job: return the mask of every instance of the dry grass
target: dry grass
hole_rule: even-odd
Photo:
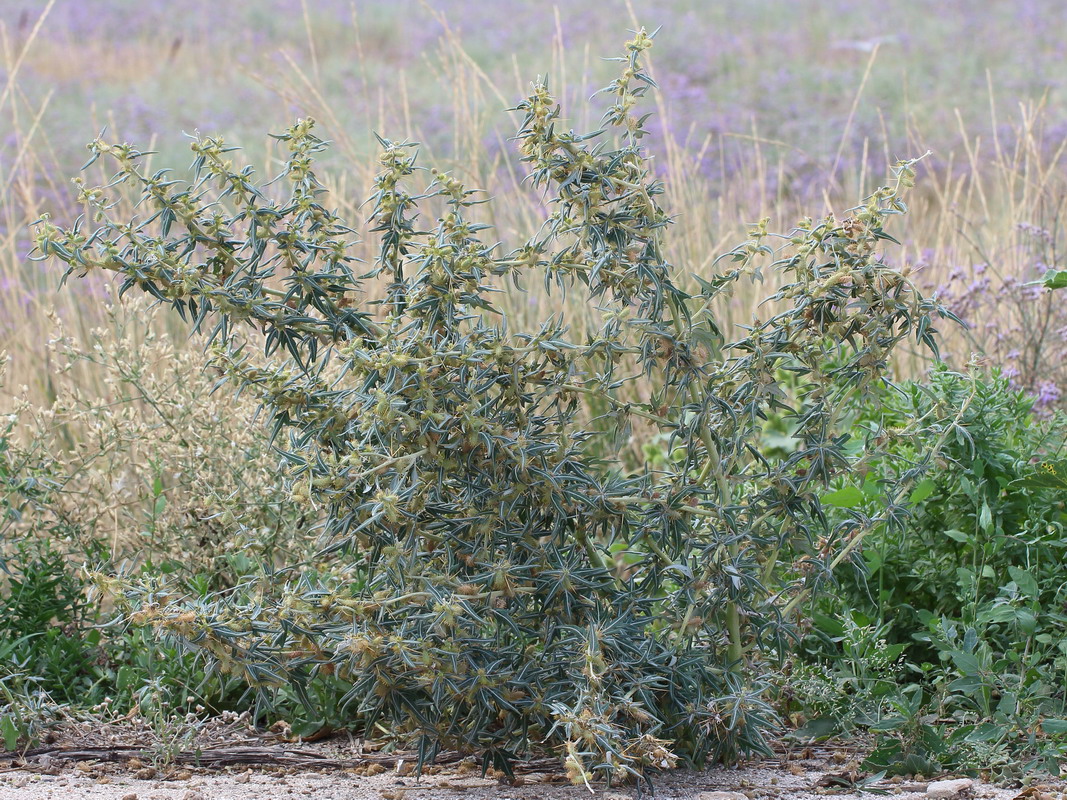
[[[42,213],[69,214],[72,191],[57,176],[65,174],[56,147],[43,123],[52,96],[31,96],[21,88],[20,72],[29,63],[68,75],[88,59],[100,70],[120,77],[140,68],[128,49],[118,61],[96,42],[69,42],[61,48],[24,22],[20,31],[0,27],[0,49],[8,79],[0,89],[0,114],[12,140],[15,157],[0,164],[0,347],[11,354],[9,386],[27,386],[29,398],[50,403],[48,342],[55,334],[50,311],[64,321],[69,335],[88,343],[91,329],[101,326],[107,286],[87,282],[56,292],[60,276],[55,267],[28,261],[28,225]],[[997,107],[989,90],[995,129],[1012,129],[1011,146],[969,135],[960,120],[962,148],[928,158],[903,232],[902,247],[888,251],[893,261],[923,267],[922,282],[932,288],[948,283],[952,267],[985,262],[1004,275],[1032,276],[1032,258],[1019,223],[1050,227],[1062,217],[1064,202],[1063,147],[1049,152],[1043,130],[1048,112],[1040,102],[1005,111]],[[814,203],[787,193],[790,146],[752,130],[732,133],[732,146],[746,153],[730,181],[714,186],[696,166],[716,141],[694,141],[691,131],[672,129],[669,108],[660,96],[657,112],[666,119],[666,136],[649,143],[668,188],[667,206],[677,213],[669,254],[680,270],[708,275],[718,255],[743,238],[747,224],[767,215],[773,229],[787,231],[802,216],[846,211],[883,178],[847,165],[869,159],[834,160],[821,197]],[[510,120],[499,111],[524,90],[525,77],[515,68],[514,85],[499,85],[483,71],[442,16],[445,35],[439,50],[423,55],[426,68],[437,75],[450,133],[447,156],[427,150],[422,163],[447,169],[505,202],[494,202],[491,222],[504,248],[523,240],[546,214],[539,197],[521,184],[523,175],[507,140]],[[318,72],[316,41],[308,27],[312,61],[304,67],[290,56],[283,77],[267,78],[253,67],[241,67],[244,77],[267,85],[279,97],[278,107],[296,106],[319,118],[335,142],[336,154],[322,174],[344,216],[359,226],[375,166],[362,137],[348,130]],[[579,292],[560,300],[532,284],[525,292],[507,291],[501,305],[521,328],[562,305],[575,325],[593,317]],[[402,72],[390,91],[377,91],[378,125],[413,139],[423,138],[413,119],[411,94]],[[552,44],[554,83],[587,84],[598,68],[587,52],[566,58],[560,32]],[[747,322],[767,288],[757,285],[720,309],[725,325]],[[373,95],[377,75],[366,70],[384,56],[359,34],[358,20],[348,43],[356,49],[364,87]],[[948,354],[963,362],[973,349],[992,349],[988,330],[948,333]],[[246,156],[269,173],[274,162],[270,144],[253,143]],[[997,321],[1021,328],[1028,324],[1025,310],[1005,307]],[[868,74],[878,55],[875,49],[851,100],[853,110],[863,102]],[[182,62],[206,60],[193,44],[171,45]],[[578,104],[572,125],[594,127],[595,113]],[[107,393],[99,375],[83,374],[84,391]],[[918,355],[900,367],[913,374],[922,370],[924,363]],[[923,133],[916,128],[911,133],[912,153],[922,151]],[[146,60],[165,43],[163,38],[142,48]],[[363,258],[373,259],[373,243],[359,245]],[[865,139],[864,151],[884,146]],[[844,130],[838,156],[850,135]]]

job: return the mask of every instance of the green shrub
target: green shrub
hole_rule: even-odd
[[[80,187],[88,216],[67,231],[44,219],[37,230],[38,255],[63,260],[74,274],[108,269],[175,310],[213,340],[212,363],[263,404],[288,466],[295,499],[324,514],[323,549],[316,569],[291,570],[198,602],[102,577],[134,610],[131,617],[212,653],[219,669],[263,689],[286,687],[299,694],[325,677],[345,688],[339,707],[353,725],[418,745],[420,766],[443,746],[478,752],[498,767],[542,741],[562,754],[573,781],[632,776],[676,763],[762,750],[771,712],[761,696],[760,659],[783,648],[791,632],[784,616],[880,523],[875,517],[830,528],[818,501],[827,484],[873,453],[847,445],[850,410],[881,382],[893,349],[908,337],[932,346],[938,309],[879,256],[886,218],[906,211],[900,195],[914,180],[910,163],[846,219],[806,220],[776,251],[763,221],[727,259],[728,268],[686,292],[663,255],[670,217],[657,201],[663,191],[641,146],[644,119],[633,108],[652,83],[639,61],[652,39],[642,30],[629,44],[602,131],[582,136],[564,128],[559,108],[542,81],[516,109],[523,118],[517,138],[532,188],[546,193],[550,213],[528,241],[509,251],[483,240],[476,207],[487,201],[451,175],[430,170],[428,187],[409,188],[419,168],[414,144],[383,140],[369,228],[381,241],[376,263],[362,268],[350,256],[354,230],[330,210],[311,163],[325,146],[305,119],[277,138],[289,149],[280,194],[231,162],[233,148],[214,138],[196,138],[193,183],[141,171],[143,154],[130,145],[96,141],[89,147],[119,164],[113,184],[140,192],[148,217],[130,222],[111,220],[106,188]],[[494,292],[529,278],[553,290],[586,292],[596,324],[586,338],[572,337],[562,315],[547,309],[537,330],[513,330],[493,307]],[[740,281],[761,277],[765,260],[786,285],[769,299],[776,310],[728,342],[710,309]],[[612,445],[639,425],[664,438],[667,458],[636,471],[623,469]],[[800,446],[784,457],[767,459],[756,448],[764,417],[776,411],[792,416]],[[798,558],[779,571],[778,554],[788,547]],[[436,221],[419,222],[419,205],[435,210]],[[596,425],[583,426],[585,408],[599,409]]]
[[[100,655],[100,633],[89,629],[88,623],[95,615],[95,607],[85,599],[85,580],[70,565],[67,555],[54,550],[46,538],[19,543],[0,565],[4,573],[0,586],[0,668],[6,674],[32,676],[38,687],[61,703],[83,699],[97,675],[96,662]]]
[[[72,565],[71,556],[90,556],[72,544],[64,519],[49,516],[45,511],[59,486],[48,462],[22,450],[13,441],[16,416],[9,416],[0,430],[0,679],[9,690],[15,684],[33,684],[33,691],[54,696],[60,702],[83,696],[94,679],[100,632],[89,633],[86,623],[95,616],[95,605],[85,598],[86,579]],[[43,518],[48,521],[40,527],[41,536],[21,536],[26,522]],[[0,385],[2,387],[7,354],[0,354]]]
[[[1067,439],[1067,418],[1034,418],[1031,399],[998,374],[968,378],[940,368],[923,383],[911,382],[877,396],[857,417],[856,428],[895,438],[885,458],[872,462],[865,481],[837,489],[828,500],[839,501],[849,492],[850,513],[876,513],[884,503],[881,486],[897,484],[902,466],[921,460],[941,422],[925,425],[917,436],[894,436],[908,420],[956,418],[934,466],[910,494],[910,510],[896,524],[878,527],[865,541],[855,570],[839,573],[839,591],[820,598],[801,671],[819,673],[837,691],[835,706],[821,699],[829,690],[819,686],[796,700],[823,733],[861,725],[885,732],[870,766],[900,772],[979,769],[1014,775],[1037,769],[1054,773],[1067,752],[1067,696],[1067,590],[1062,569],[1067,552],[1067,506],[1056,473]],[[877,655],[856,659],[849,649],[850,633],[840,620],[858,620],[885,639],[885,648],[901,658],[900,684],[888,688],[877,682]],[[856,672],[874,680],[862,685],[849,679]],[[952,721],[930,728],[932,719]]]
[[[891,430],[906,420],[947,414],[971,398],[957,428],[941,448],[938,469],[931,471],[913,494],[914,508],[904,527],[882,529],[865,543],[865,573],[840,576],[849,601],[873,618],[884,619],[891,625],[889,640],[909,642],[914,632],[925,630],[924,612],[972,623],[1013,583],[1019,596],[1032,596],[1042,608],[1055,608],[1061,591],[1062,565],[1067,552],[1067,518],[1063,496],[1045,488],[1028,484],[1037,470],[1034,463],[1063,451],[1067,424],[1062,416],[1038,421],[1031,413],[1032,399],[998,375],[973,381],[944,369],[935,370],[926,384],[911,383],[871,404],[864,418]],[[891,447],[892,458],[874,465],[869,481],[895,481],[898,465],[913,462],[930,444],[914,438]],[[1004,629],[1002,644],[1010,648],[1019,642],[1018,630]],[[925,650],[923,659],[935,655]]]

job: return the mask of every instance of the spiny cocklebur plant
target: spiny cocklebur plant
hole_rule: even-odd
[[[763,221],[730,257],[734,265],[688,293],[665,256],[669,215],[658,202],[665,189],[650,167],[635,106],[652,84],[640,61],[652,38],[642,30],[629,42],[602,131],[581,135],[563,129],[560,108],[541,80],[516,110],[523,116],[517,139],[533,188],[547,194],[550,213],[528,242],[509,252],[483,239],[476,206],[487,201],[451,175],[430,169],[427,189],[409,188],[418,172],[415,144],[383,140],[369,228],[381,241],[376,260],[358,276],[352,228],[330,211],[311,161],[326,146],[305,118],[279,137],[290,153],[280,180],[291,186],[283,200],[256,182],[251,168],[236,169],[222,140],[196,137],[193,183],[142,171],[143,154],[130,145],[93,141],[91,151],[118,162],[115,181],[142,193],[145,219],[113,221],[104,188],[80,187],[88,214],[68,231],[42,220],[36,238],[39,257],[57,257],[77,276],[106,269],[172,307],[211,337],[213,363],[265,405],[289,466],[294,496],[324,512],[322,559],[315,573],[290,571],[283,586],[264,581],[206,603],[184,602],[151,586],[111,584],[141,621],[213,654],[220,670],[244,676],[255,687],[304,686],[319,677],[341,682],[353,726],[418,745],[420,765],[444,747],[483,752],[487,766],[542,745],[559,751],[574,782],[637,776],[684,759],[697,763],[761,750],[773,715],[761,696],[760,658],[783,647],[789,628],[779,607],[815,589],[832,559],[846,557],[877,521],[857,518],[830,530],[817,500],[827,482],[861,464],[874,442],[848,450],[848,407],[883,380],[893,348],[910,337],[932,347],[937,306],[919,297],[908,277],[879,259],[886,218],[905,211],[901,196],[915,175],[910,163],[846,220],[805,221],[777,252]],[[573,337],[562,314],[548,312],[537,330],[512,330],[491,303],[502,282],[533,277],[553,291],[585,291],[597,322],[585,337]],[[788,281],[771,299],[774,312],[727,345],[712,312],[717,298],[762,270],[767,259]],[[669,459],[625,473],[596,440],[625,433],[637,424],[666,436]],[[800,448],[778,461],[762,457],[756,443],[765,417],[772,409],[794,415]],[[588,398],[603,410],[597,433],[580,423]],[[419,223],[418,204],[442,209],[432,224]],[[360,303],[362,291],[383,283],[382,300]],[[779,570],[780,551],[804,556]]]

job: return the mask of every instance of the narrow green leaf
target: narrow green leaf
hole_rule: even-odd
[[[992,512],[987,502],[983,501],[979,519],[979,524],[983,531],[989,532],[992,530],[993,526]]]

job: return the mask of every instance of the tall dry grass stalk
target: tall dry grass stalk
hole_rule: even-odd
[[[1024,105],[1008,116],[997,110],[990,90],[996,130],[1010,129],[1012,145],[971,136],[961,125],[962,149],[931,156],[914,195],[902,249],[893,255],[922,268],[922,282],[931,289],[948,284],[953,267],[983,262],[1007,275],[1030,276],[1032,269],[1019,225],[1060,219],[1064,201],[1063,148],[1049,152],[1042,129],[1047,121],[1043,104]],[[11,353],[9,386],[28,386],[29,396],[43,403],[51,402],[49,341],[54,335],[50,310],[65,322],[68,335],[90,342],[90,331],[106,323],[101,300],[113,288],[81,281],[76,289],[57,292],[60,276],[54,268],[28,261],[29,224],[43,213],[71,214],[73,191],[44,120],[51,96],[31,97],[20,88],[19,68],[38,40],[39,24],[16,45],[9,29],[0,24],[0,49],[8,79],[0,94],[0,117],[9,132],[9,158],[0,163],[0,349]],[[723,141],[694,140],[690,131],[673,129],[668,104],[661,98],[656,112],[664,118],[663,135],[648,142],[667,187],[666,205],[678,215],[670,235],[670,258],[682,271],[708,276],[714,269],[715,258],[744,237],[748,224],[769,216],[771,229],[787,232],[800,217],[845,212],[884,179],[866,169],[869,158],[840,159],[849,134],[845,130],[820,200],[814,204],[789,192],[789,144],[755,128],[728,134],[746,154],[728,182],[713,184],[698,167],[704,156]],[[508,138],[513,121],[501,111],[526,91],[527,77],[515,67],[514,85],[500,85],[486,74],[442,16],[444,35],[439,49],[423,56],[438,78],[451,132],[445,154],[425,147],[422,163],[453,171],[463,181],[507,202],[495,202],[489,220],[503,246],[523,240],[547,215],[540,197],[523,184],[523,174]],[[377,166],[364,131],[347,130],[314,65],[308,71],[290,57],[282,80],[253,75],[270,86],[284,105],[299,107],[317,118],[334,142],[337,156],[321,174],[343,216],[359,226],[367,211],[361,207]],[[575,325],[595,314],[579,296],[549,297],[539,285],[517,289],[504,287],[500,305],[519,328],[542,315],[546,303],[562,308]],[[393,91],[383,91],[362,71],[364,92],[379,95],[377,119],[367,123],[391,138],[427,139],[416,123],[402,72]],[[576,58],[565,52],[558,24],[551,69],[555,84],[588,85],[597,65],[587,49]],[[748,322],[768,288],[756,285],[719,308],[725,327]],[[989,336],[975,331],[947,332],[948,352],[962,361],[975,349],[989,348]],[[564,91],[574,128],[594,129],[599,121],[574,90]],[[248,158],[268,173],[278,164],[270,144],[252,143]],[[883,153],[885,162],[924,151],[924,132],[913,126],[911,153]],[[86,392],[107,392],[99,376],[86,371],[81,377]],[[925,368],[923,358],[917,354],[900,367],[913,375]],[[358,18],[353,18],[354,41],[363,52]],[[881,142],[864,141],[864,153],[886,148]],[[853,109],[862,102],[866,73],[854,97]],[[357,244],[361,257],[372,260],[370,249]],[[111,138],[122,138],[122,124],[115,124]],[[173,329],[174,339],[183,342],[186,332]],[[1013,325],[1025,323],[1014,310]],[[10,401],[0,396],[0,411]]]

